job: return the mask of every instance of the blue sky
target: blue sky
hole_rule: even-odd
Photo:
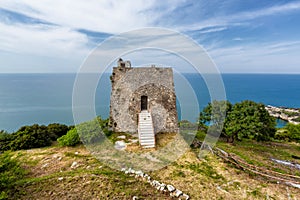
[[[300,1],[268,0],[264,1],[252,0],[247,1],[237,0],[220,1],[216,0],[197,0],[191,1],[169,0],[164,1],[156,0],[138,1],[124,0],[120,1],[112,0],[63,0],[45,0],[41,1],[31,0],[0,0],[0,73],[29,73],[33,72],[44,73],[76,72],[84,60],[95,47],[100,42],[111,36],[122,32],[145,27],[161,27],[173,29],[189,36],[205,48],[221,72],[226,73],[300,73]]]

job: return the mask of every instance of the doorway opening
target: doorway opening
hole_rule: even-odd
[[[148,106],[147,103],[148,105],[148,97],[146,96],[141,96],[141,110],[147,110]]]

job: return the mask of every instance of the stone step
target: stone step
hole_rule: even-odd
[[[153,135],[153,130],[151,129],[146,130],[142,129],[140,129],[140,131],[142,134],[143,135],[148,133]]]
[[[152,125],[150,124],[140,124],[139,127],[146,128],[152,128]]]
[[[150,124],[140,124],[139,127],[148,127],[146,128],[151,127],[152,129],[152,125]]]
[[[141,120],[140,118],[139,123],[150,123],[151,122],[151,118],[148,120],[141,119],[143,120]]]
[[[140,141],[143,142],[155,142],[155,139],[153,138],[141,138]]]
[[[142,145],[155,145],[155,142],[153,141],[145,141],[140,143]]]
[[[139,138],[140,145],[144,148],[151,148],[155,147],[155,137],[154,132],[152,119],[151,114],[147,111],[141,111],[143,112],[139,113],[139,122],[138,126]]]
[[[152,128],[152,125],[150,124],[140,124],[139,127],[142,128]]]
[[[155,148],[155,144],[146,144],[141,146],[144,148]]]
[[[153,130],[142,130],[140,129],[141,134],[142,132],[141,136],[144,135],[152,135],[153,137]]]
[[[152,137],[146,137],[144,136],[139,138],[141,139],[139,140],[144,141],[154,141],[154,138]]]
[[[155,145],[146,145],[144,146],[142,147],[144,148],[155,148]]]
[[[150,135],[153,137],[153,131],[149,131],[145,132],[141,132],[143,133],[139,136]]]
[[[151,115],[147,113],[142,113],[139,115],[140,117],[145,116],[150,117]]]
[[[142,131],[149,131],[153,132],[153,128],[151,127],[140,127],[139,130]]]
[[[148,121],[140,121],[139,124],[147,124],[152,125],[150,120]]]
[[[148,145],[155,145],[155,142],[153,141],[141,141],[140,144],[141,146]]]
[[[151,118],[148,120],[139,120],[139,123],[151,123]]]

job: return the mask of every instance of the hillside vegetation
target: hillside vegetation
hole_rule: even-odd
[[[159,170],[147,172],[153,179],[166,184],[170,184],[188,194],[191,199],[300,199],[300,189],[284,181],[271,178],[247,169],[241,166],[236,162],[232,162],[215,153],[217,148],[234,158],[241,161],[247,166],[252,166],[255,170],[268,171],[267,174],[278,174],[282,177],[292,177],[296,184],[300,177],[300,146],[299,142],[300,130],[300,125],[288,125],[281,129],[275,129],[274,118],[270,117],[264,109],[264,105],[249,101],[246,101],[233,105],[228,102],[214,102],[206,107],[200,114],[198,124],[193,124],[185,120],[181,121],[180,125],[186,132],[181,133],[184,139],[189,129],[199,129],[190,149],[174,162]],[[112,133],[108,127],[108,121],[98,117],[91,121],[82,123],[76,128],[58,124],[24,126],[14,133],[10,134],[4,131],[0,131],[0,199],[137,199],[172,199],[168,193],[160,191],[153,187],[146,181],[109,167],[98,160],[83,146],[81,142],[97,145],[105,136],[114,143],[122,138],[125,142],[134,141],[134,136],[124,133]],[[221,132],[221,137],[214,149],[208,148],[212,151],[203,158],[199,158],[200,147],[205,137],[208,129],[207,122],[211,123],[211,130]],[[156,135],[157,149],[163,148],[176,138],[177,134],[167,133]],[[154,153],[154,149],[146,150],[139,147],[138,143],[129,143],[125,151],[132,152],[136,151]],[[224,126],[220,125],[224,117],[224,110],[227,115]],[[99,124],[104,134],[99,134]],[[132,162],[126,159],[126,166]]]
[[[54,147],[26,150],[22,150],[9,153],[9,157],[14,160],[16,168],[10,168],[10,173],[6,173],[7,176],[16,176],[9,184],[1,188],[6,192],[2,194],[2,198],[13,199],[132,199],[133,195],[143,199],[171,199],[167,195],[158,191],[148,183],[125,174],[119,171],[111,169],[91,156],[87,150],[82,146],[72,147],[66,147],[52,146]],[[267,198],[272,199],[300,199],[299,189],[277,183],[249,173],[241,171],[230,164],[227,163],[215,155],[211,154],[200,160],[197,157],[198,150],[191,150],[184,154],[180,159],[168,166],[158,171],[149,172],[151,176],[158,180],[175,186],[190,195],[191,199],[263,199]],[[300,146],[295,144],[279,143],[270,144],[270,150],[262,154],[258,154],[262,149],[269,148],[259,143],[249,142],[237,143],[235,147],[225,142],[221,142],[217,145],[224,148],[228,151],[239,155],[249,162],[254,162],[258,165],[268,167],[272,167],[286,173],[297,174],[296,170],[274,163],[269,160],[270,156],[280,159],[290,159],[299,152]],[[25,170],[20,172],[20,167]],[[3,153],[0,158],[3,159],[4,155]],[[17,175],[13,172],[19,172]],[[1,175],[3,177],[3,171]]]

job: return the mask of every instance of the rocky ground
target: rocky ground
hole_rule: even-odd
[[[152,179],[166,186],[163,190],[153,183],[144,178],[132,173],[124,173],[129,169],[117,170],[111,169],[96,159],[82,146],[71,148],[52,146],[54,147],[19,151],[13,152],[14,156],[21,162],[23,167],[27,169],[28,173],[25,179],[16,182],[14,190],[10,194],[12,199],[179,199],[176,197],[171,197],[167,185],[170,185],[186,194],[192,199],[300,199],[300,190],[296,188],[280,184],[249,173],[236,168],[230,164],[226,163],[220,158],[215,155],[210,154],[200,161],[197,157],[197,150],[191,150],[187,152],[178,160],[160,170],[149,172],[147,173]],[[241,157],[249,150],[237,145],[237,150],[242,152]],[[228,151],[235,148],[225,144],[219,145]],[[262,161],[265,159],[271,163],[269,158],[265,157]],[[295,149],[295,153],[300,152]],[[277,149],[282,147],[276,146]]]

